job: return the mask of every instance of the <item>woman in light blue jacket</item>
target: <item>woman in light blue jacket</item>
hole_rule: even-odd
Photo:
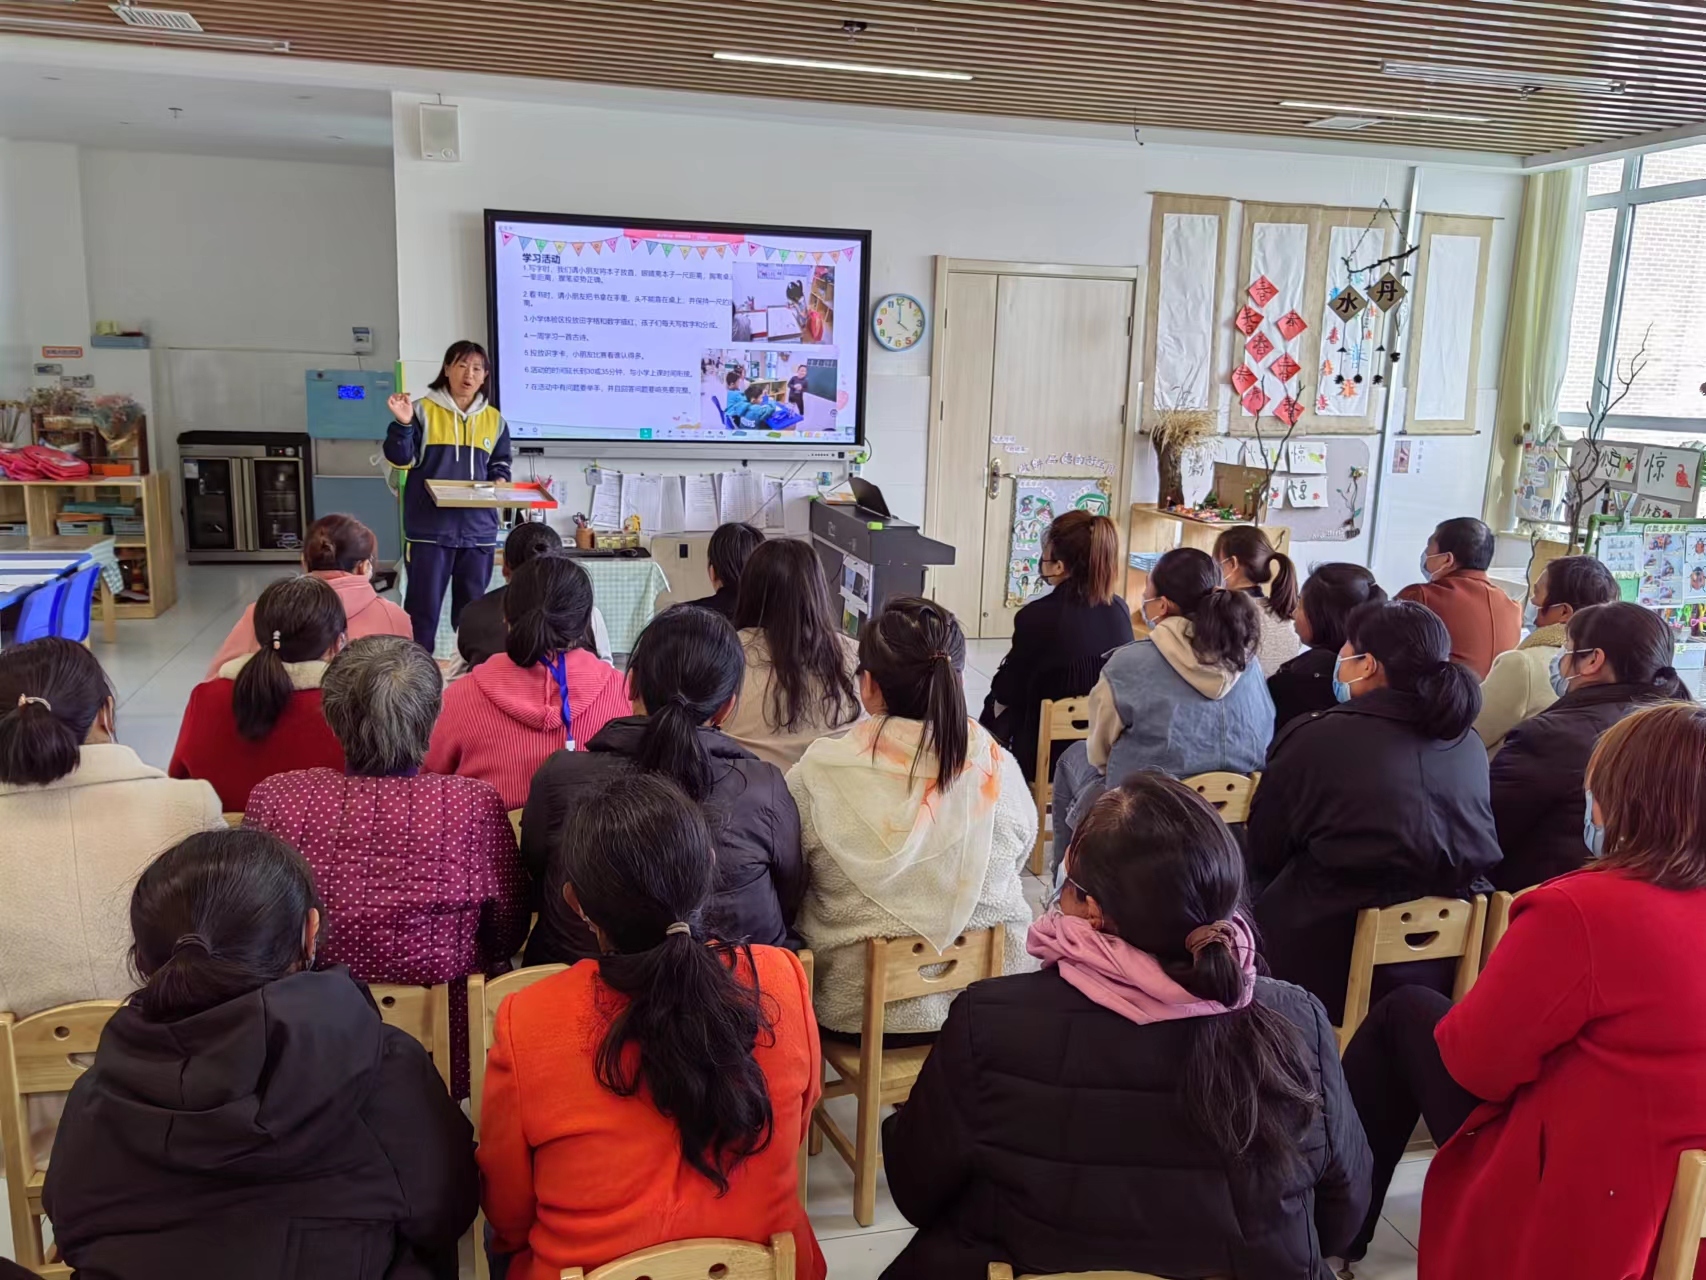
[[[1162,556],[1150,576],[1139,608],[1150,635],[1114,652],[1090,695],[1090,736],[1063,754],[1054,781],[1055,862],[1068,846],[1075,822],[1101,792],[1143,769],[1155,769],[1181,779],[1213,770],[1247,774],[1261,769],[1273,730],[1273,706],[1255,656],[1262,630],[1251,598],[1226,587],[1213,557],[1195,548],[1178,548]]]

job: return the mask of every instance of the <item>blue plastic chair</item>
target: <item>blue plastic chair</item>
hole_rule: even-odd
[[[65,581],[63,593],[55,614],[53,634],[80,643],[86,641],[91,634],[93,601],[101,570],[100,564],[92,563],[78,570],[71,578]]]
[[[14,643],[20,644],[53,635],[56,615],[67,585],[67,579],[57,579],[34,590],[21,601],[18,623],[13,638]]]

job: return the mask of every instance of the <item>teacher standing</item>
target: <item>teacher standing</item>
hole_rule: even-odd
[[[402,493],[407,579],[405,609],[411,619],[415,641],[433,651],[446,584],[451,587],[453,627],[459,623],[464,606],[485,594],[492,576],[498,524],[497,508],[440,507],[426,487],[426,480],[508,481],[511,477],[511,445],[506,422],[483,394],[490,366],[484,347],[467,339],[452,344],[445,353],[440,373],[417,404],[405,392],[392,395],[387,403],[397,421],[389,426],[383,452],[392,466],[408,472]]]

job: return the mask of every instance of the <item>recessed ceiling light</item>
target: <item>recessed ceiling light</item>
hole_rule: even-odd
[[[1603,77],[1450,64],[1389,60],[1382,63],[1382,72],[1385,76],[1439,83],[1456,83],[1520,89],[1553,89],[1615,95],[1624,93],[1629,87],[1626,81]]]
[[[1378,119],[1370,116],[1337,115],[1311,122],[1304,127],[1314,130],[1331,131],[1357,131],[1381,123]]]
[[[782,56],[718,51],[712,55],[714,60],[739,63],[921,79],[962,82],[969,82],[975,78],[969,73],[883,65],[812,59]]]
[[[1368,116],[1378,119],[1398,118],[1474,124],[1490,123],[1489,117],[1483,116],[1434,111],[1391,108],[1366,105],[1353,105],[1315,101],[1283,100],[1278,104],[1283,107],[1306,110],[1317,110],[1347,115]]]

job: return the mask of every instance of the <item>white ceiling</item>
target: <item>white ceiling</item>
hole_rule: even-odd
[[[73,143],[86,147],[390,165],[392,152],[390,94],[377,90],[196,77],[84,66],[13,62],[0,65],[0,137]],[[170,108],[182,108],[175,119]]]

